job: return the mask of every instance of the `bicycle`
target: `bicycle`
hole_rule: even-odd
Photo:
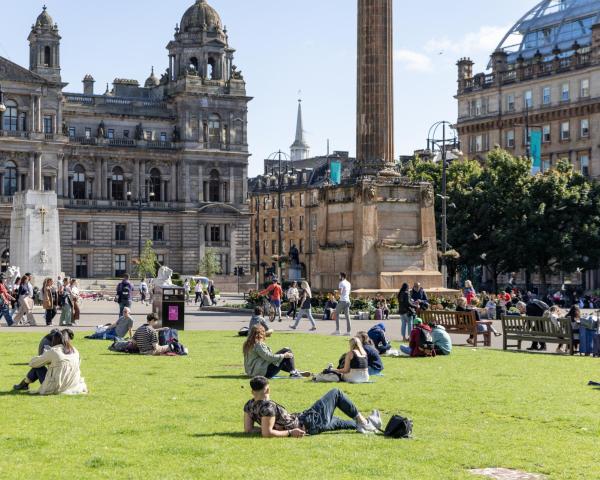
[[[263,314],[268,317],[270,322],[274,322],[275,318],[276,310],[269,299],[265,297],[263,297],[263,304],[262,302]]]

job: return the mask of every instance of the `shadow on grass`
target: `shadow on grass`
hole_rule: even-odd
[[[210,438],[214,437],[233,438],[249,438],[258,437],[259,435],[258,433],[254,433],[248,434],[241,432],[213,432],[211,433],[199,433],[191,434],[192,437],[197,438]]]
[[[194,378],[201,379],[237,379],[235,380],[244,379],[248,379],[250,378],[245,375],[211,375],[207,376],[197,376]]]
[[[12,363],[8,365],[15,366],[26,366],[26,367],[30,365],[27,363]]]

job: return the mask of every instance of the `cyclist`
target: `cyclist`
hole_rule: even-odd
[[[271,305],[274,311],[274,315],[270,316],[270,321],[273,322],[277,316],[278,317],[278,321],[282,323],[281,303],[283,290],[275,277],[272,284],[266,289],[259,294],[268,296]]]

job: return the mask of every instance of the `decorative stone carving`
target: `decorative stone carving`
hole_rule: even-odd
[[[372,201],[375,199],[376,195],[376,190],[375,186],[372,185],[365,187],[363,195],[364,197],[367,201]]]
[[[7,270],[7,281],[6,285],[9,290],[10,291],[15,284],[17,280],[17,279],[21,277],[20,268],[17,266],[10,266]]]
[[[105,138],[106,134],[106,129],[104,121],[102,120],[99,125],[97,131],[97,138]]]
[[[155,280],[155,286],[160,287],[170,287],[174,286],[171,279],[172,278],[173,270],[166,266],[162,266],[159,270],[157,276]]]
[[[434,199],[435,197],[433,187],[430,185],[424,187],[421,191],[421,195],[422,201],[425,207],[432,207],[434,203]]]

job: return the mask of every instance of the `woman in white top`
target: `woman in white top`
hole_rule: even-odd
[[[297,286],[297,282],[294,281],[288,289],[286,293],[286,296],[289,303],[290,307],[286,314],[286,317],[290,318],[290,314],[294,318],[296,317],[299,298],[299,292]]]
[[[368,361],[367,353],[364,349],[361,340],[358,338],[354,337],[349,340],[350,347],[349,351],[345,355],[343,367],[335,370],[334,371],[342,375],[342,380],[349,383],[365,383],[369,382]]]
[[[87,393],[87,387],[80,373],[80,354],[73,346],[71,342],[74,336],[73,332],[67,328],[61,331],[56,331],[52,337],[51,347],[38,356],[33,358],[29,363],[31,369],[25,378],[18,385],[14,385],[14,390],[21,391],[29,391],[29,385],[39,380],[41,386],[37,393],[41,395],[67,394],[71,395]]]

